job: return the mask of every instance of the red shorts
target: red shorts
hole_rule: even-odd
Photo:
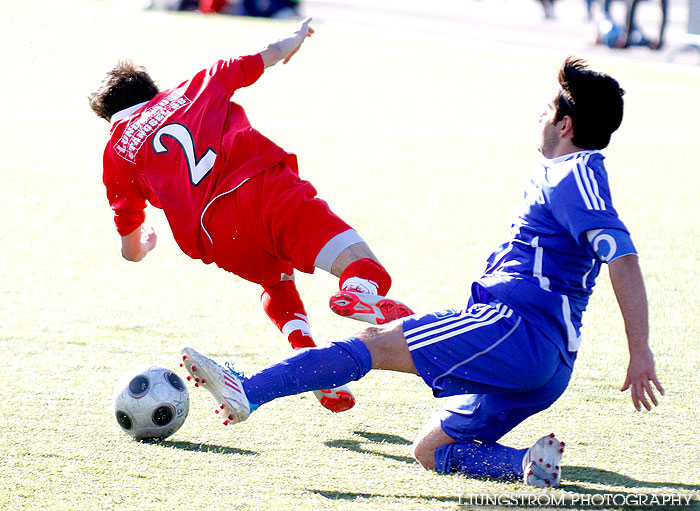
[[[315,259],[322,249],[333,237],[352,228],[333,212],[325,201],[316,198],[317,191],[311,183],[303,180],[286,163],[282,163],[254,176],[230,193],[218,199],[211,205],[212,211],[207,223],[207,230],[213,242],[214,260],[218,266],[243,278],[266,287],[279,283],[283,273],[291,275],[294,269],[313,274]]]

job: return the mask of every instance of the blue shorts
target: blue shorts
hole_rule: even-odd
[[[403,329],[413,360],[420,375],[432,389],[436,397],[452,397],[440,413],[443,430],[458,442],[478,440],[485,442],[495,441],[528,417],[550,406],[565,390],[571,375],[571,370],[564,362],[557,347],[514,311],[499,301],[473,304],[463,310],[451,309],[422,316],[413,316],[403,320]]]

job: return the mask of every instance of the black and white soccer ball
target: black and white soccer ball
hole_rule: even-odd
[[[157,439],[164,439],[175,433],[184,423],[189,411],[189,394],[182,379],[174,372],[169,369],[158,366],[145,366],[133,370],[125,374],[116,386],[113,398],[114,413],[118,424],[125,433],[138,440]]]

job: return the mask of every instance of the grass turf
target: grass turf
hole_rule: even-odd
[[[136,443],[120,432],[110,410],[113,385],[124,371],[147,362],[177,367],[179,347],[188,343],[217,358],[238,357],[238,367],[251,371],[290,352],[261,310],[256,286],[183,256],[173,241],[163,214],[149,207],[148,219],[160,234],[158,249],[137,265],[122,261],[101,181],[101,154],[108,127],[90,113],[85,97],[117,58],[127,56],[147,66],[163,87],[175,84],[219,57],[251,53],[286,30],[285,22],[145,13],[106,2],[50,2],[14,3],[0,23],[5,55],[3,122],[0,127],[4,159],[0,197],[2,260],[0,267],[0,350],[5,382],[0,414],[0,508],[5,509],[453,509],[464,493],[532,492],[519,484],[426,473],[410,458],[410,441],[440,404],[416,377],[376,372],[352,386],[359,402],[352,412],[331,416],[310,394],[287,398],[261,408],[248,422],[227,429],[217,424],[209,395],[193,389],[190,416],[179,432],[163,443]],[[564,54],[555,51],[481,46],[473,41],[330,24],[317,26],[317,33],[289,65],[272,68],[257,84],[236,94],[255,126],[286,149],[299,155],[302,176],[311,180],[336,211],[358,229],[393,274],[392,294],[422,312],[465,303],[469,284],[480,272],[486,255],[502,240],[528,171],[536,158],[537,120]],[[591,494],[676,492],[700,494],[698,303],[699,252],[697,150],[698,69],[629,62],[597,55],[590,64],[617,77],[628,91],[626,119],[606,153],[615,204],[634,235],[646,278],[658,373],[668,392],[657,410],[636,414],[627,395],[619,392],[626,366],[624,331],[605,273],[585,315],[585,339],[570,388],[554,406],[508,433],[503,442],[520,447],[553,430],[567,443],[561,492]],[[333,316],[325,304],[337,281],[322,272],[297,277],[318,342],[351,334],[359,325]]]

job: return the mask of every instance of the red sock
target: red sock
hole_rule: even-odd
[[[344,289],[347,280],[353,278],[358,278],[368,280],[377,287],[377,295],[386,296],[391,286],[391,277],[383,266],[369,258],[363,258],[356,261],[348,265],[342,273],[340,277],[339,286],[341,290]]]
[[[304,348],[317,347],[313,339],[310,335],[303,334],[301,330],[297,329],[290,332],[287,338],[291,346],[295,350],[299,350]]]
[[[285,280],[273,286],[265,288],[261,296],[261,301],[265,312],[278,329],[286,336],[293,349],[298,349],[315,346],[303,303],[294,282],[290,280]]]

